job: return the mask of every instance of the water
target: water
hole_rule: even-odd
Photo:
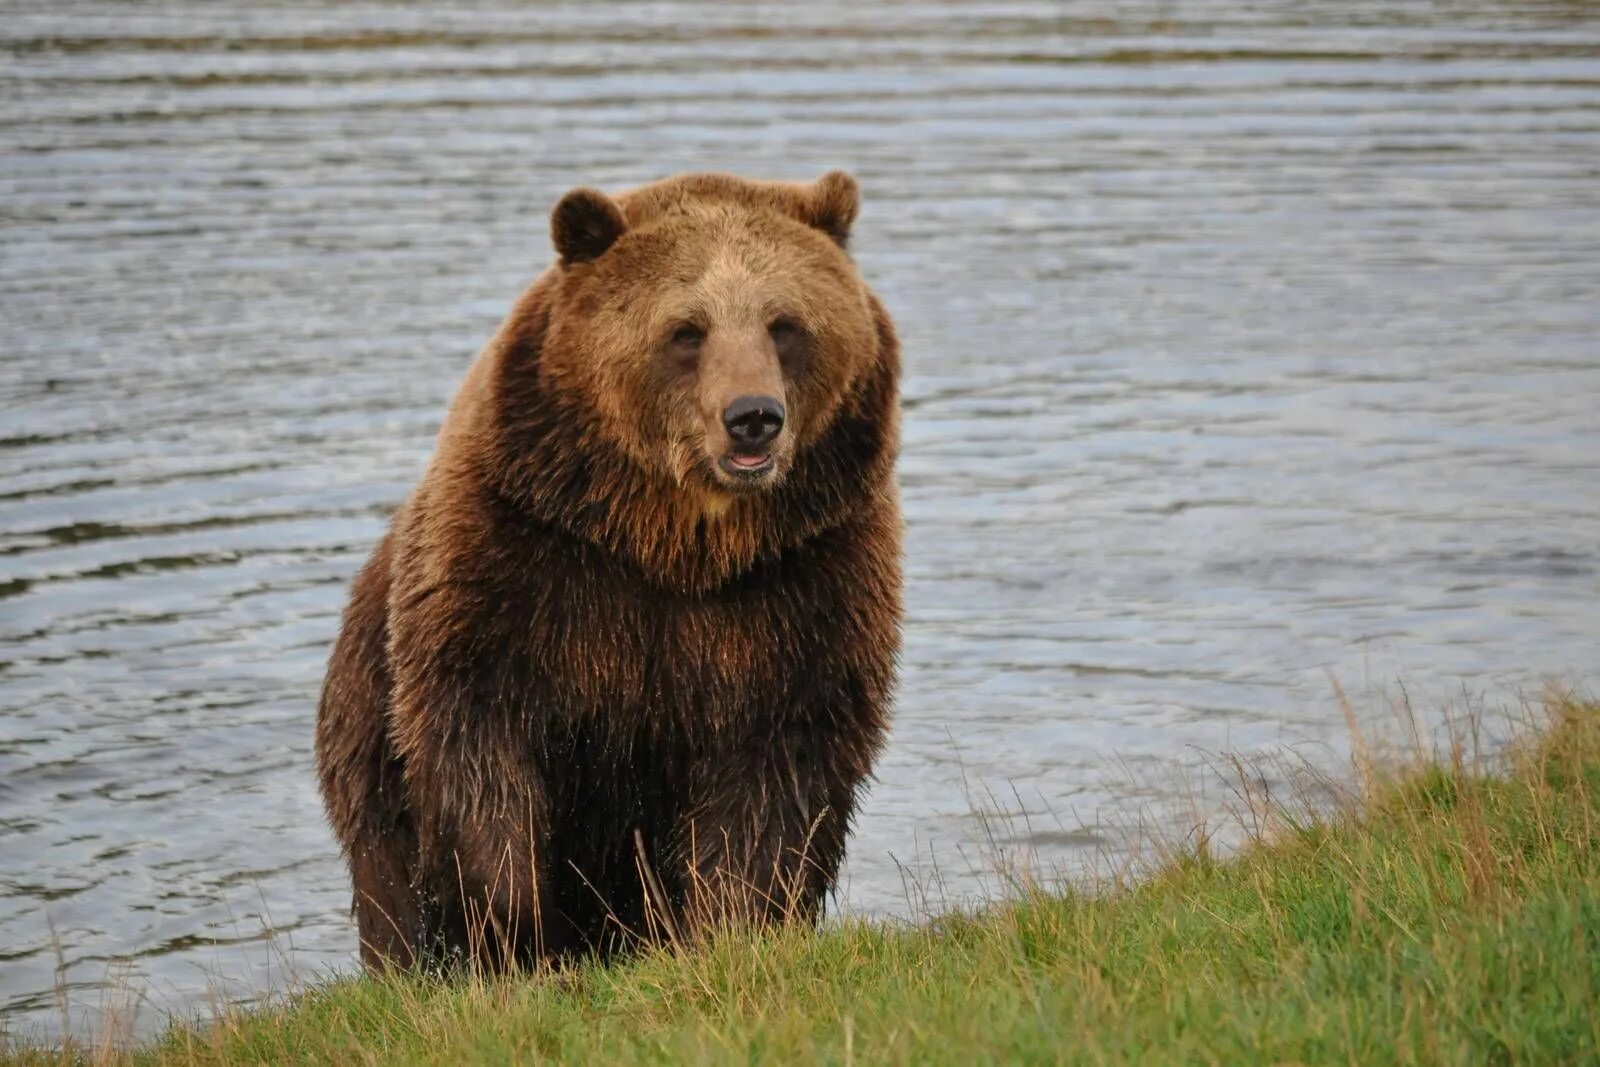
[[[632,5],[7,2],[0,37],[0,1018],[10,1030],[47,1034],[59,1027],[58,983],[75,1027],[96,1028],[106,978],[145,998],[137,1026],[276,986],[352,963],[348,889],[312,784],[311,727],[316,693],[348,579],[423,466],[452,385],[521,287],[548,261],[547,210],[568,186],[624,186],[688,168],[805,178],[844,165],[863,181],[859,262],[898,317],[907,353],[904,483],[909,613],[897,731],[855,838],[846,903],[859,912],[906,910],[898,865],[974,839],[973,799],[990,789],[1032,825],[1003,841],[1065,865],[1124,846],[1117,825],[1168,796],[1198,750],[1304,744],[1336,754],[1343,729],[1329,674],[1359,693],[1403,684],[1422,708],[1463,695],[1510,701],[1550,677],[1591,685],[1600,611],[1600,15],[1587,3],[637,4]],[[952,896],[974,888],[958,858],[940,864]]]

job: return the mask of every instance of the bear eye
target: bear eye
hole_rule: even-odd
[[[682,323],[675,328],[670,336],[670,340],[673,345],[683,347],[697,347],[704,339],[705,335],[703,330],[691,323]]]
[[[776,343],[782,344],[800,337],[803,331],[799,323],[790,317],[784,316],[774,320],[768,327],[769,334]]]

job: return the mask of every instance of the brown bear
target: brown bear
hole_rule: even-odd
[[[859,196],[851,177],[835,171],[810,184],[748,181],[722,174],[679,175],[614,197],[583,187],[562,197],[551,216],[558,261],[528,288],[468,372],[443,425],[430,466],[355,580],[322,694],[315,741],[322,793],[351,871],[363,960],[371,967],[458,959],[495,968],[698,934],[721,922],[814,921],[841,862],[851,816],[887,730],[901,619],[901,523],[893,467],[898,446],[898,345],[890,318],[845,251]]]

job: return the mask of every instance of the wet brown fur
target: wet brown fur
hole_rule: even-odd
[[[754,183],[723,175],[684,175],[612,198],[584,189],[564,197],[551,224],[561,259],[526,291],[468,373],[442,429],[433,463],[356,579],[328,673],[317,724],[317,762],[331,822],[350,863],[364,961],[373,966],[456,956],[495,966],[611,949],[641,937],[691,933],[709,922],[815,918],[838,870],[853,809],[886,732],[900,621],[900,524],[896,486],[898,349],[891,321],[843,251],[857,203],[854,181],[833,173],[812,184]],[[775,447],[776,485],[739,493],[717,474],[718,404],[753,381],[783,390],[790,422]],[[681,320],[706,327],[698,362],[687,370],[664,339]],[[797,322],[802,340],[774,342],[767,327],[775,314]]]

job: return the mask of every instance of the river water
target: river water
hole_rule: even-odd
[[[137,1029],[353,965],[346,876],[323,822],[310,758],[313,706],[347,582],[422,467],[454,383],[518,291],[548,260],[547,209],[568,186],[622,187],[688,168],[799,178],[846,166],[865,189],[856,255],[898,319],[907,354],[904,462],[909,614],[896,733],[854,840],[844,907],[871,914],[914,911],[936,862],[943,901],[979,893],[977,839],[1068,869],[1124,853],[1136,814],[1175,800],[1201,752],[1294,746],[1336,763],[1345,731],[1332,680],[1366,703],[1513,702],[1551,678],[1593,686],[1600,610],[1600,13],[1589,3],[1226,2],[730,4],[101,3],[7,0],[0,46],[0,1026],[33,1035],[104,1026],[101,1009],[134,1000]],[[975,807],[1026,813],[985,831]]]

